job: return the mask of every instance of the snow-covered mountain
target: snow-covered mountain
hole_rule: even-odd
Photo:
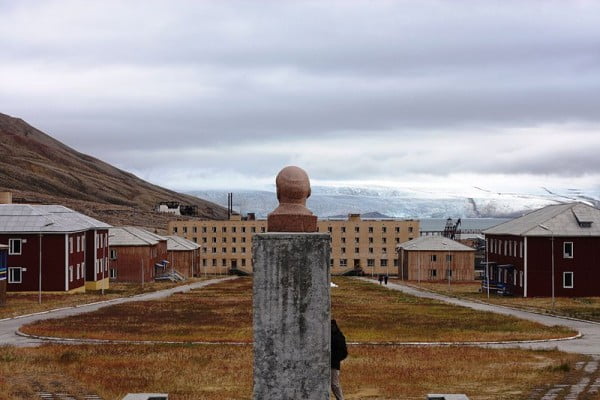
[[[600,208],[600,192],[590,193],[575,189],[553,190],[542,188],[533,193],[499,193],[476,187],[459,191],[443,191],[435,189],[400,189],[384,187],[318,186],[313,186],[307,207],[320,217],[326,217],[351,213],[360,213],[377,212],[391,217],[406,218],[432,218],[459,217],[463,218],[514,217],[547,205],[575,201],[582,201]],[[274,187],[270,190],[200,190],[189,193],[221,205],[227,206],[227,192],[233,192],[234,210],[244,213],[253,212],[260,218],[266,217],[278,204]]]

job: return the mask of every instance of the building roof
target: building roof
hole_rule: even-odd
[[[475,251],[475,249],[453,240],[442,236],[422,236],[402,243],[396,246],[397,249],[402,249],[410,251]]]
[[[60,205],[40,205],[18,204],[0,204],[0,232],[5,233],[56,233],[75,232],[93,229],[108,229],[110,225]]]
[[[565,236],[569,237],[590,236],[600,236],[600,210],[583,203],[566,203],[568,204],[552,205],[548,206],[529,213],[523,216],[488,229],[483,231],[483,234],[527,236]]]
[[[148,231],[142,228],[130,226],[126,226],[122,227],[113,227],[109,229],[109,246],[153,246],[162,241],[168,240],[164,237]]]
[[[198,244],[194,242],[178,236],[173,235],[169,236],[166,236],[167,242],[167,251],[186,251],[195,250],[201,247]]]

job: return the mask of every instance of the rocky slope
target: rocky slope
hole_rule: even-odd
[[[0,114],[0,190],[12,191],[16,202],[62,204],[111,224],[133,224],[161,230],[166,227],[166,222],[172,217],[152,211],[159,201],[173,201],[197,206],[199,217],[211,219],[224,219],[227,214],[226,209],[220,206],[196,197],[175,192],[149,183],[128,172],[121,170],[93,157],[78,152],[28,124],[20,119]]]

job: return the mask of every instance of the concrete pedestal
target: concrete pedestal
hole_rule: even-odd
[[[329,399],[330,375],[330,283],[329,267],[330,251],[330,235],[315,233],[269,233],[254,235],[252,244],[254,277],[253,295],[254,361],[254,383],[253,396],[255,400],[296,399],[311,399],[320,400]]]

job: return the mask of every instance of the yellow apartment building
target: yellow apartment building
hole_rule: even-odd
[[[350,214],[347,218],[318,220],[318,232],[328,232],[332,235],[331,272],[337,275],[362,270],[367,275],[383,274],[398,275],[398,256],[395,249],[397,245],[419,237],[419,221],[410,219],[362,219],[360,214]],[[266,232],[267,221],[233,215],[229,220],[174,220],[168,223],[168,234],[178,235],[201,245],[200,273],[215,274],[228,274],[232,269],[252,273],[252,235]]]

